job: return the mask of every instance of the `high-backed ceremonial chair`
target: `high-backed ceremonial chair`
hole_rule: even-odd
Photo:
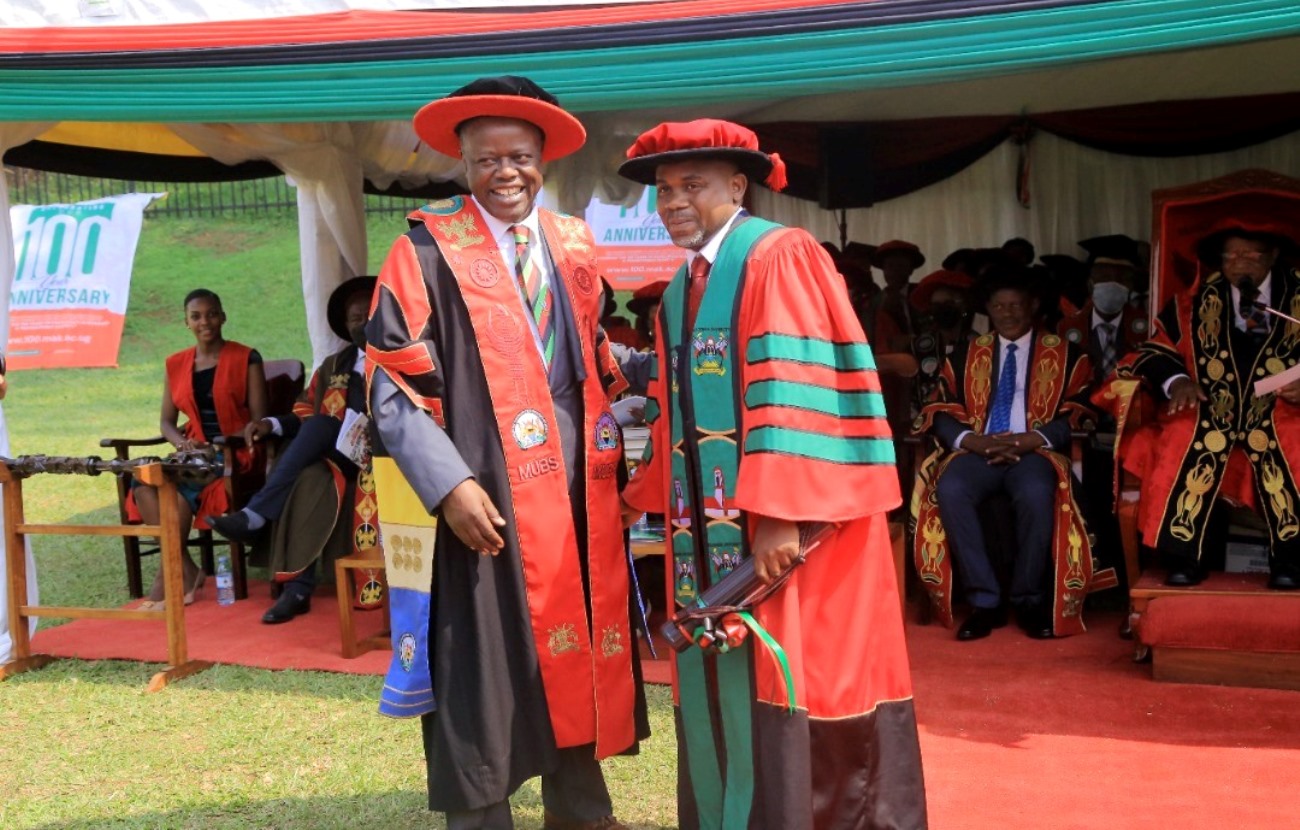
[[[263,364],[267,388],[268,411],[272,413],[288,413],[303,389],[305,382],[305,368],[301,361],[293,359],[265,360]],[[215,548],[219,545],[229,545],[236,598],[247,598],[247,588],[243,544],[214,537],[211,531],[204,529],[193,532],[185,544],[200,551],[201,567],[210,575],[214,570]],[[122,537],[130,597],[137,598],[144,596],[141,559],[158,551],[157,543],[141,543],[140,537]],[[259,471],[254,480],[236,474],[232,452],[225,452],[223,477],[231,509],[239,509],[245,504],[264,478],[265,470]],[[132,452],[147,448],[168,446],[166,439],[159,435],[144,439],[102,438],[99,446],[114,449],[116,459],[126,460],[132,457]],[[119,474],[116,482],[120,522],[124,524],[132,523],[127,511],[127,499],[132,481],[129,474]],[[223,436],[216,443],[232,450],[243,446],[243,436]],[[269,441],[267,459],[268,466],[274,461],[276,441]],[[150,454],[162,454],[161,449]]]
[[[1204,270],[1197,253],[1197,244],[1222,217],[1257,212],[1259,200],[1267,199],[1275,214],[1293,216],[1300,222],[1300,180],[1262,169],[1247,169],[1209,180],[1152,191],[1152,260],[1148,311],[1152,321],[1172,298],[1191,289]],[[1130,586],[1135,584],[1141,570],[1138,522],[1141,486],[1133,477],[1125,475],[1122,479],[1116,509],[1120,525]],[[1154,414],[1149,401],[1144,407],[1135,402],[1128,413],[1129,428],[1138,426]]]

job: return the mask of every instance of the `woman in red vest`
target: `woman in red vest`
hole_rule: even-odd
[[[216,436],[241,434],[247,424],[267,416],[267,396],[261,354],[243,344],[223,339],[222,329],[226,319],[219,296],[208,289],[196,289],[185,296],[185,323],[195,337],[196,345],[167,357],[160,421],[161,434],[179,450],[194,450],[210,445]],[[196,518],[199,528],[207,528],[206,517],[225,514],[229,506],[224,480],[219,478],[205,486],[179,483],[181,526],[186,537]],[[159,523],[158,493],[153,487],[138,484],[132,491],[141,519],[150,525]],[[205,577],[186,552],[182,557],[185,605],[191,604]],[[260,451],[236,450],[236,473],[250,473],[262,464]],[[144,606],[161,605],[163,593],[161,567]],[[181,413],[188,417],[184,426],[177,426]]]

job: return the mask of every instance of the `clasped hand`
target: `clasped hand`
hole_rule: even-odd
[[[1012,433],[1007,432],[993,435],[969,435],[962,441],[961,448],[984,458],[992,465],[1009,464],[1018,462],[1022,456],[1045,445],[1045,439],[1036,432]]]

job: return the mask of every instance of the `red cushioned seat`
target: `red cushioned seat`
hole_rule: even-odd
[[[1163,596],[1152,600],[1140,620],[1137,635],[1144,645],[1156,647],[1208,649],[1255,652],[1300,652],[1300,600],[1290,595],[1268,594],[1238,596]]]

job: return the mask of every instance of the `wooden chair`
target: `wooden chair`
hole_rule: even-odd
[[[379,548],[372,548],[353,556],[341,557],[335,560],[335,574],[340,628],[341,652],[344,658],[351,659],[371,650],[391,648],[389,625],[389,608],[386,598],[382,609],[385,619],[383,629],[378,633],[362,638],[356,637],[353,619],[353,608],[354,592],[348,574],[360,571],[373,571],[381,584],[385,599],[388,595],[385,564],[382,552]]]
[[[294,359],[264,360],[268,397],[268,411],[277,414],[288,413],[305,385],[305,369],[302,362]],[[215,537],[210,530],[197,530],[185,543],[187,548],[198,548],[202,567],[210,575],[214,570],[215,548],[223,544],[230,548],[235,591],[238,600],[248,597],[243,545]],[[139,536],[122,536],[130,598],[143,597],[141,557],[158,553],[158,544],[142,544]],[[230,504],[237,509],[246,504],[265,476],[260,474],[254,482],[236,474],[233,464],[233,452],[226,451],[224,479]],[[99,446],[114,449],[116,459],[130,459],[133,450],[167,445],[166,439],[159,435],[147,439],[102,438]],[[119,475],[116,481],[120,522],[131,523],[127,510],[127,497],[130,491],[130,475]],[[216,443],[232,450],[244,446],[241,436],[222,436]],[[268,443],[268,469],[274,458],[277,442]]]
[[[980,505],[980,516],[986,547],[1004,585],[1009,578],[1010,563],[1014,560],[1016,544],[1014,513],[1010,497],[998,492]],[[920,471],[926,457],[938,446],[934,436],[909,434],[900,441],[908,451],[910,465],[913,470]],[[895,557],[904,560],[896,563],[900,576],[900,587],[904,581],[902,577],[905,571],[909,582],[915,578],[916,573],[912,555],[915,529],[896,542]],[[1093,435],[1092,431],[1074,430],[1071,434],[1069,454],[1072,469],[1077,480],[1082,478],[1083,454]],[[921,623],[929,623],[930,606],[927,602],[921,605]],[[910,502],[911,490],[903,493],[905,507]],[[954,577],[959,578],[954,570]]]

